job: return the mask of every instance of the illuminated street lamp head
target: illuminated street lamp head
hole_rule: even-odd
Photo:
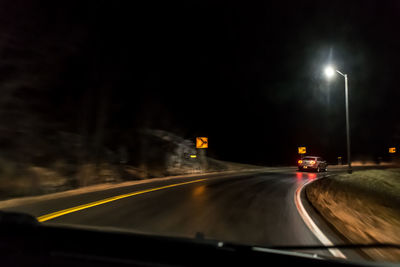
[[[327,66],[325,69],[325,76],[326,74],[327,78],[330,78],[334,76],[335,74],[335,69],[331,66]]]

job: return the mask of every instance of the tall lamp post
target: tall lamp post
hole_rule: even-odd
[[[331,66],[327,66],[325,69],[325,75],[329,78],[333,77],[336,73],[337,73],[344,77],[345,85],[345,97],[346,117],[346,123],[347,143],[347,149],[348,169],[348,173],[352,173],[351,161],[350,142],[350,125],[349,118],[348,97],[348,81],[347,74],[343,73]]]

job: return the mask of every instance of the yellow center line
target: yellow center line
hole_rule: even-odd
[[[42,222],[47,221],[64,215],[78,211],[92,207],[100,205],[121,199],[150,192],[156,191],[168,188],[184,185],[199,182],[206,180],[207,179],[199,179],[197,180],[175,184],[154,188],[148,189],[131,193],[119,195],[101,200],[85,204],[70,208],[58,211],[48,214],[37,217],[38,222]]]

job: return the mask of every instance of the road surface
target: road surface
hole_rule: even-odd
[[[306,182],[326,175],[326,173],[301,173],[292,168],[284,168],[275,171],[263,171],[187,178],[154,182],[139,185],[100,191],[32,203],[6,209],[7,210],[27,212],[39,218],[45,218],[43,223],[56,223],[92,226],[98,226],[132,230],[136,232],[171,236],[188,237],[195,237],[197,233],[201,233],[205,238],[263,246],[321,245],[320,241],[304,222],[295,203],[295,191]],[[73,209],[53,217],[46,217],[48,214],[105,199],[111,201],[104,201],[91,206],[85,206],[81,209]],[[333,256],[326,250],[313,252],[326,256]],[[125,197],[118,199],[114,198],[121,195]],[[332,231],[328,234],[332,237]]]

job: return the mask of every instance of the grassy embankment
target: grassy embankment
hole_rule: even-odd
[[[370,170],[356,171],[352,174],[342,174],[333,176],[318,180],[306,187],[306,193],[308,198],[314,207],[342,234],[352,243],[391,243],[400,244],[400,168],[393,168],[384,170]],[[365,249],[364,252],[370,257],[375,260],[382,261],[400,261],[400,249]]]

